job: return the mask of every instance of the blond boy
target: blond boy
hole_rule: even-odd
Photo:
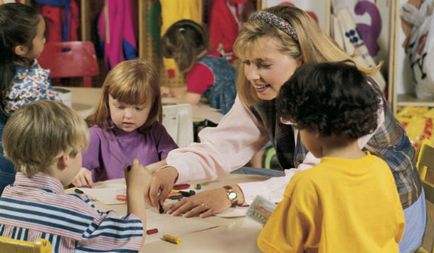
[[[3,135],[3,142],[5,153],[14,164],[17,171],[15,183],[6,187],[0,199],[0,235],[21,240],[33,241],[38,238],[44,238],[49,240],[53,248],[53,252],[74,252],[139,251],[143,242],[143,231],[146,220],[144,196],[148,186],[147,180],[149,176],[147,170],[143,169],[135,160],[126,174],[129,215],[120,219],[113,211],[103,212],[96,210],[93,204],[85,195],[65,194],[64,187],[69,185],[81,167],[82,160],[81,152],[88,144],[88,129],[83,119],[71,109],[60,103],[51,101],[36,101],[15,112],[6,124]]]

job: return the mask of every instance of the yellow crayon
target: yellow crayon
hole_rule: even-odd
[[[166,234],[165,233],[161,239],[162,239],[162,240],[176,244],[180,244],[181,243],[181,239],[179,237],[172,235]]]

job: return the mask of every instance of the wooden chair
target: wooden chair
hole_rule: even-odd
[[[0,252],[9,253],[51,253],[52,251],[51,245],[49,241],[45,239],[40,238],[33,242],[18,240],[4,237],[0,237]]]
[[[86,41],[71,41],[69,42],[47,42],[41,55],[38,59],[39,63],[42,67],[50,70],[50,77],[53,78],[79,77],[83,77],[83,86],[88,87],[92,87],[92,76],[95,76],[99,74],[99,70],[94,46],[92,42]]]
[[[428,141],[423,142],[419,152],[417,163],[417,168],[419,172],[425,193],[426,200],[427,216],[427,222],[423,242],[422,246],[415,253],[434,253],[434,147],[430,145]]]

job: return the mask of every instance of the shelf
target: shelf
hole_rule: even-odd
[[[397,105],[400,106],[423,106],[434,107],[434,99],[421,99],[417,98],[413,95],[405,94],[399,94],[398,96]]]

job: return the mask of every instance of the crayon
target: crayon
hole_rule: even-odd
[[[166,234],[165,233],[161,239],[168,242],[175,244],[180,244],[181,242],[181,238],[178,237],[173,235]]]
[[[180,194],[185,197],[189,197],[195,195],[195,191],[193,190],[189,190],[191,191],[179,191]]]
[[[120,194],[118,195],[116,195],[116,200],[123,201],[127,201],[126,195]]]
[[[158,233],[158,229],[156,228],[152,228],[154,229],[149,229],[146,231],[146,235],[147,233],[149,235]]]
[[[168,197],[168,199],[175,200],[180,200],[184,197],[183,196],[179,194],[180,195],[173,195]]]
[[[178,185],[174,185],[173,188],[173,189],[178,190],[187,189],[191,186],[188,184],[176,184]]]
[[[85,193],[81,190],[77,188],[73,191],[76,193],[80,194],[84,194]]]

